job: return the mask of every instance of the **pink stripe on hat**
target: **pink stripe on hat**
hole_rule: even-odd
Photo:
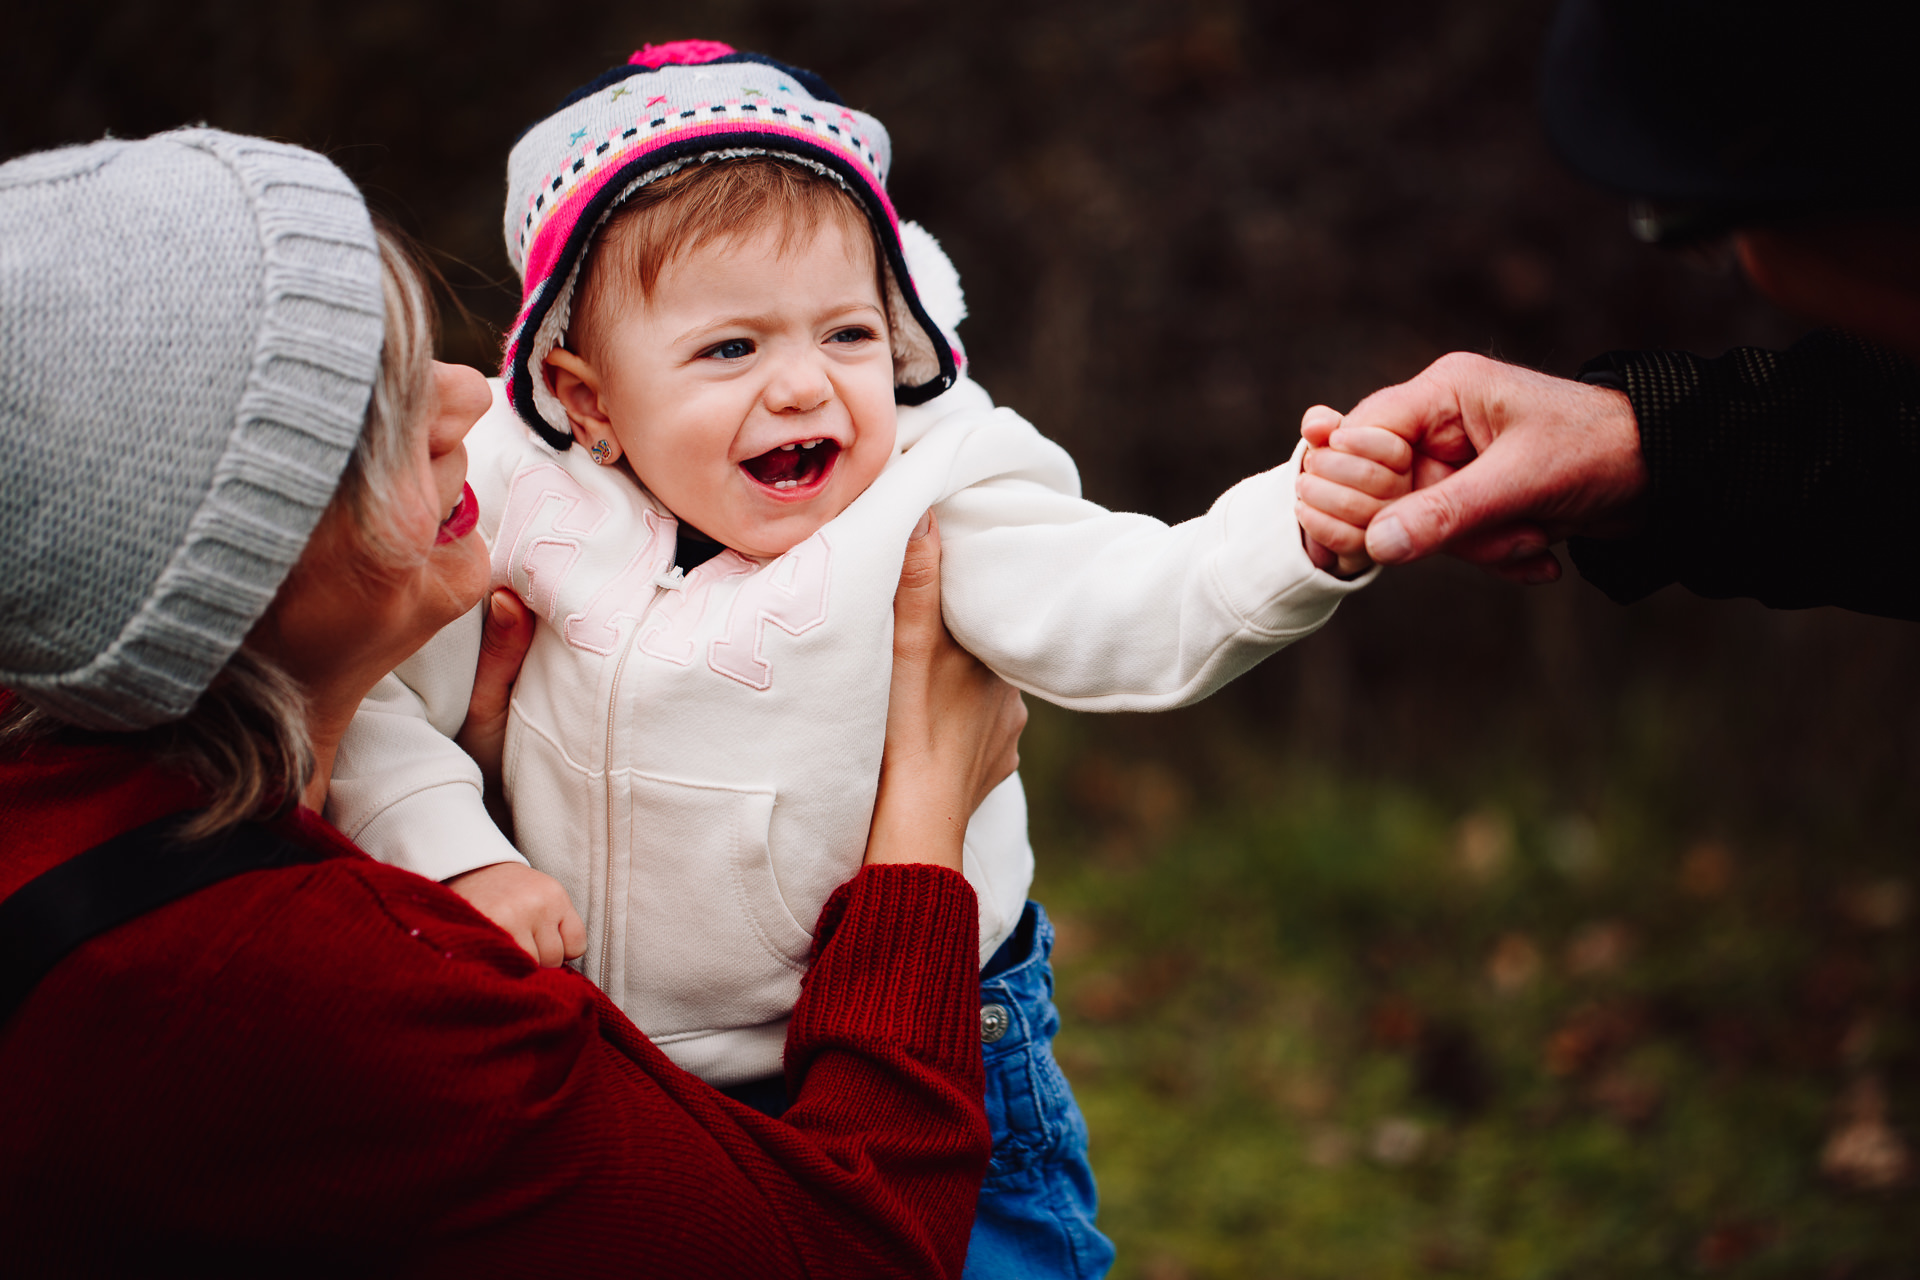
[[[546,280],[575,231],[582,210],[617,173],[631,172],[630,166],[648,153],[687,139],[706,136],[738,138],[743,131],[737,122],[703,122],[664,132],[626,151],[609,153],[596,172],[578,183],[575,188],[549,211],[528,248],[525,273],[529,297],[538,283]],[[843,154],[855,162],[853,168],[897,232],[899,218],[885,190],[868,178],[866,168],[856,157],[810,131],[770,122],[755,124],[753,134],[785,137]]]
[[[507,248],[523,282],[522,308],[510,335],[503,373],[515,408],[556,449],[571,446],[564,411],[552,398],[539,369],[568,319],[572,271],[601,220],[634,181],[689,163],[763,154],[785,157],[831,174],[854,194],[870,218],[885,261],[885,273],[901,304],[894,328],[896,395],[904,403],[918,403],[952,385],[959,363],[918,299],[901,246],[900,218],[884,188],[891,143],[879,120],[844,105],[828,86],[810,73],[715,41],[692,40],[645,46],[628,61],[580,89],[516,143],[508,162]]]

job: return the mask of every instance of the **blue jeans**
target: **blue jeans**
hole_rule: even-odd
[[[1065,1280],[1099,1280],[1115,1260],[1113,1244],[1094,1227],[1097,1198],[1088,1155],[1088,1137],[1084,1118],[1050,1049],[1058,1024],[1050,956],[1055,934],[1040,904],[1029,900],[1015,931],[991,958],[981,978],[982,1034],[986,1076],[986,1107],[993,1138],[992,1155],[978,1204],[962,1280],[1003,1280],[1030,1277]],[[788,1106],[783,1078],[776,1076],[721,1090],[758,1110],[778,1117]]]
[[[1098,1201],[1089,1160],[1086,1122],[1050,1048],[1060,1021],[1053,1003],[1052,927],[1039,903],[1029,901],[1015,930],[982,972],[982,1024],[986,1077],[986,1104],[994,1146],[980,1197],[964,1272],[965,1280],[1001,1280],[1008,1277],[1058,1277],[1068,1280],[1096,1280],[1106,1274],[1114,1259],[1114,1246],[1093,1224]]]

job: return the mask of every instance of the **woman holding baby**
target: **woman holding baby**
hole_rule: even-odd
[[[431,362],[432,310],[417,270],[331,163],[293,147],[191,130],[28,156],[0,168],[0,342],[6,353],[0,436],[8,456],[0,525],[21,559],[0,595],[0,1162],[0,1210],[11,1268],[22,1274],[958,1274],[988,1147],[981,1098],[976,902],[959,869],[965,815],[1012,769],[1019,699],[946,638],[939,619],[937,532],[913,541],[901,581],[886,756],[864,867],[827,902],[784,1052],[793,1105],[777,1120],[734,1103],[678,1069],[578,973],[543,967],[451,890],[363,855],[319,816],[344,724],[378,678],[482,597],[488,577],[461,440],[488,400],[476,373]],[[475,706],[501,694],[482,669]]]

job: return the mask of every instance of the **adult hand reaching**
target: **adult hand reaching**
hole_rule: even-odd
[[[1436,361],[1412,380],[1370,395],[1345,416],[1310,410],[1301,428],[1310,446],[1341,449],[1341,430],[1384,427],[1413,446],[1412,494],[1382,508],[1365,528],[1365,553],[1381,564],[1405,563],[1444,550],[1512,580],[1533,583],[1553,582],[1562,571],[1548,544],[1575,533],[1606,535],[1628,531],[1647,479],[1632,405],[1620,391],[1550,376],[1467,353],[1453,353]]]
[[[895,600],[894,663],[881,776],[865,863],[933,863],[961,871],[965,827],[981,800],[1018,767],[1017,742],[1028,716],[1020,694],[958,645],[946,628],[941,614],[939,583],[940,545],[938,528],[930,512],[908,544]]]
[[[511,837],[512,827],[502,791],[502,769],[504,742],[512,689],[534,636],[534,616],[511,590],[500,587],[491,592],[468,712],[455,740],[481,767],[487,809],[500,829]]]

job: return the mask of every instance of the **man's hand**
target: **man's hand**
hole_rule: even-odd
[[[1548,544],[1575,532],[1602,535],[1627,532],[1647,481],[1636,421],[1628,398],[1618,391],[1553,377],[1467,353],[1445,355],[1409,382],[1375,392],[1344,416],[1310,414],[1301,431],[1315,448],[1329,444],[1336,428],[1382,427],[1412,445],[1414,493],[1385,506],[1365,529],[1365,553],[1382,564],[1406,563],[1443,549],[1513,580],[1531,583],[1553,582],[1562,571]]]
[[[491,593],[468,714],[454,741],[481,766],[486,807],[498,827],[511,838],[512,826],[502,790],[503,747],[512,689],[534,634],[534,616],[511,590],[500,588]]]
[[[543,967],[554,967],[585,953],[585,927],[562,886],[550,876],[519,863],[508,862],[483,867],[453,877],[443,882],[504,930]]]

